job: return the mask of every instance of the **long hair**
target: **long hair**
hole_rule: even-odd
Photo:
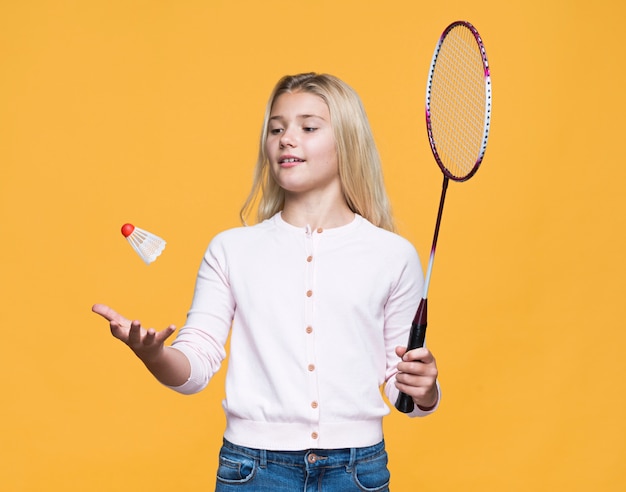
[[[296,75],[283,77],[275,86],[267,103],[260,141],[258,157],[254,173],[252,188],[240,212],[241,221],[246,225],[246,219],[254,205],[258,203],[257,218],[259,222],[269,218],[283,208],[285,195],[273,178],[269,169],[269,162],[265,148],[268,131],[268,124],[274,102],[281,94],[299,92],[311,93],[322,98],[328,107],[335,139],[339,174],[345,199],[350,209],[362,216],[375,225],[391,231],[395,230],[389,202],[383,180],[380,159],[365,110],[357,93],[348,85],[334,76],[326,74],[305,73]]]

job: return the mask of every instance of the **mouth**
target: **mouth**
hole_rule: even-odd
[[[305,162],[304,159],[292,156],[283,156],[278,160],[278,164],[282,166],[283,167],[291,167],[297,165],[297,164]]]

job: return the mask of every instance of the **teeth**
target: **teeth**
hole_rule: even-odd
[[[301,159],[293,158],[288,158],[290,159],[285,159],[281,161],[284,163],[288,163],[299,162],[303,161]]]

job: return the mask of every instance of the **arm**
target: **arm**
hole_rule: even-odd
[[[165,341],[174,333],[175,328],[172,324],[162,331],[157,331],[152,328],[145,330],[138,321],[130,321],[106,305],[97,304],[92,307],[92,311],[109,321],[112,335],[126,344],[144,364],[153,375],[163,384],[170,386],[179,386],[183,384],[189,379],[191,371],[190,364],[186,356],[180,351],[164,345]]]

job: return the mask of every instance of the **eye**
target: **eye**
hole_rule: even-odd
[[[271,128],[269,131],[270,134],[273,135],[277,135],[281,133],[282,133],[283,129],[281,128]]]
[[[314,132],[319,129],[315,127],[304,127],[303,130],[305,132]]]

